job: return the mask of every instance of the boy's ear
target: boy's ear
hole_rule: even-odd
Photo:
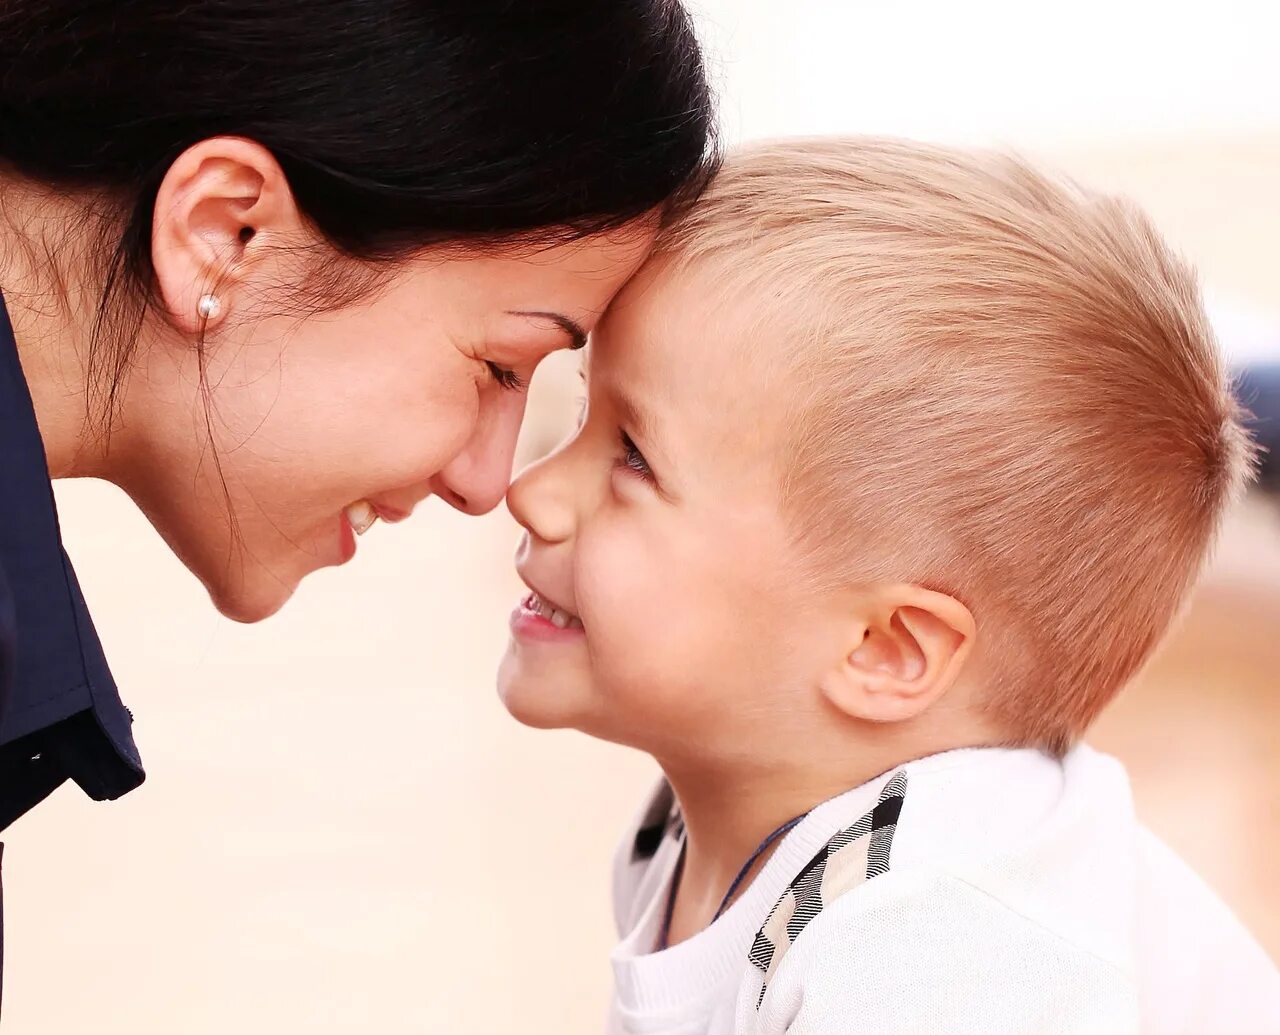
[[[829,702],[850,717],[870,722],[900,722],[920,716],[954,684],[973,646],[977,628],[970,610],[955,598],[912,585],[879,586],[862,599],[850,629],[855,639],[821,681],[821,690]]]

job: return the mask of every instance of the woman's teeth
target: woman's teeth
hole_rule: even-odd
[[[372,505],[365,500],[361,500],[347,506],[344,510],[344,515],[356,535],[363,535],[376,521],[378,516]]]
[[[535,594],[531,594],[525,602],[525,607],[530,611],[549,621],[558,628],[564,629],[566,628],[583,629],[582,621],[576,616],[548,604]]]

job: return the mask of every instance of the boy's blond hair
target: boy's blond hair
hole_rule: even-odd
[[[795,396],[782,490],[814,578],[825,582],[910,581],[949,593],[971,606],[981,629],[976,659],[989,684],[988,711],[1012,741],[1064,750],[1147,658],[1173,620],[1198,573],[1225,509],[1247,479],[1252,453],[1199,297],[1194,273],[1172,253],[1137,207],[1044,177],[1016,158],[880,139],[793,140],[752,148],[730,159],[698,207],[664,236],[658,247],[668,262],[713,265],[731,298],[749,300],[765,335],[782,342]]]

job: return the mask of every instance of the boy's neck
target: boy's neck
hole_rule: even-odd
[[[990,738],[920,737],[901,738],[882,735],[851,750],[825,756],[817,753],[774,767],[700,761],[674,763],[659,759],[678,801],[686,831],[686,844],[667,942],[672,946],[707,928],[744,865],[775,830],[818,805],[910,761],[955,748],[991,743]],[[780,837],[762,852],[741,881],[734,897],[746,889],[781,841]]]
[[[804,814],[817,805],[874,778],[885,770],[879,761],[868,760],[861,766],[850,766],[824,779],[800,766],[783,770],[722,771],[718,774],[664,766],[679,804],[686,831],[686,845],[667,944],[681,942],[709,925],[747,861],[778,828]],[[780,837],[764,849],[739,884],[735,896],[747,887],[777,847]]]

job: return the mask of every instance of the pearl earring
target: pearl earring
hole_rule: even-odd
[[[221,312],[221,302],[217,296],[212,294],[205,294],[199,300],[197,306],[198,313],[203,319],[208,320],[216,318]]]

